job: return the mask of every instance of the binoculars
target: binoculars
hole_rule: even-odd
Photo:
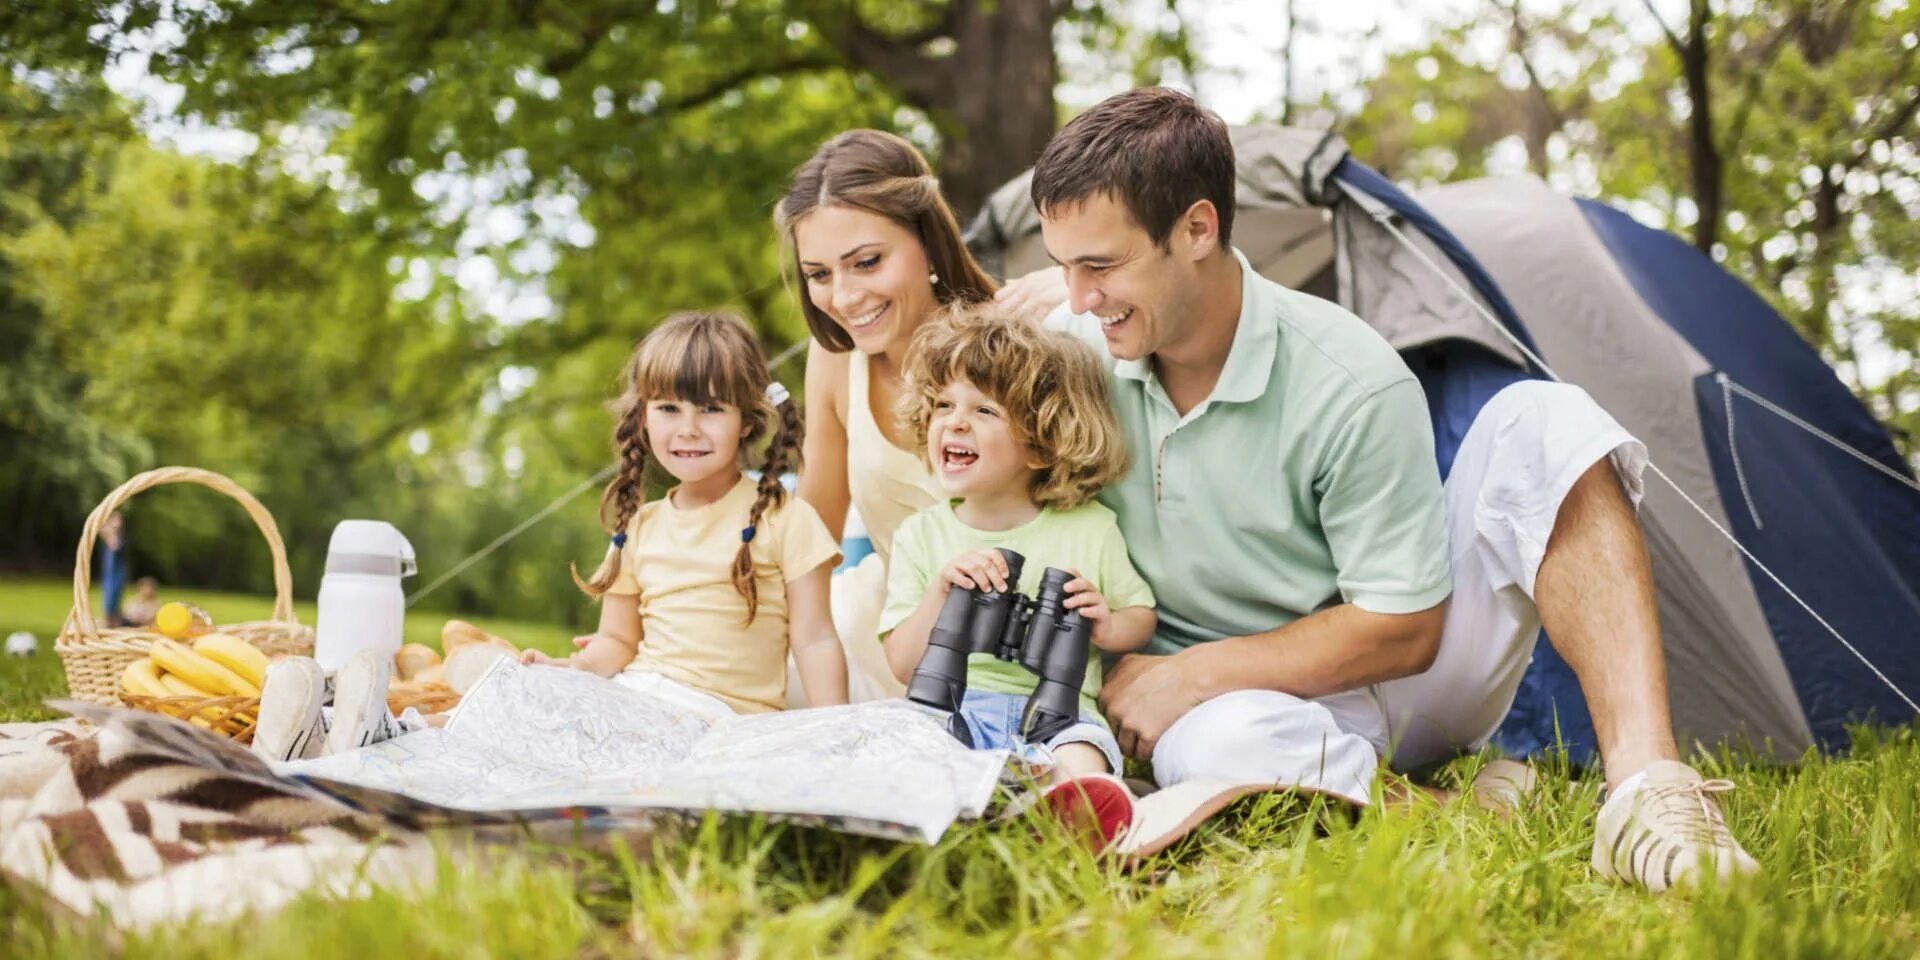
[[[966,689],[967,658],[974,653],[989,653],[1002,661],[1017,662],[1041,679],[1022,712],[1021,734],[1029,742],[1042,743],[1078,720],[1080,690],[1087,670],[1092,625],[1079,614],[1064,608],[1065,587],[1073,575],[1050,566],[1044,571],[1036,598],[1031,598],[1017,592],[1024,559],[1020,553],[1000,547],[1008,566],[1008,592],[952,587],[930,632],[928,646],[906,689],[908,700],[949,713],[948,730],[967,747],[975,746],[959,711]]]

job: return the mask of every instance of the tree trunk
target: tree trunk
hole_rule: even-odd
[[[1692,0],[1687,39],[1681,52],[1686,86],[1690,102],[1690,165],[1693,190],[1698,216],[1693,230],[1694,244],[1700,251],[1709,253],[1716,242],[1722,207],[1723,162],[1714,137],[1709,80],[1709,51],[1706,27],[1711,15],[1707,0]]]
[[[827,38],[855,65],[877,75],[932,118],[944,141],[938,165],[944,193],[963,219],[969,217],[995,188],[1033,164],[1053,132],[1055,117],[1053,91],[1058,73],[1052,45],[1052,29],[1057,17],[1053,0],[954,0],[940,24],[917,36],[897,37],[877,33],[849,11],[820,23]]]
[[[946,196],[963,218],[970,218],[994,189],[1033,164],[1054,132],[1056,118],[1054,92],[1058,72],[1052,45],[1053,10],[1051,0],[1000,0],[996,3],[967,4],[955,31],[956,46],[951,61],[953,82],[945,86],[945,101],[924,105],[940,126],[945,141],[940,161],[940,175]]]

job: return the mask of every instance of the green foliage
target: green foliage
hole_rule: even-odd
[[[1643,41],[1652,13],[1641,7],[1574,0],[1554,8],[1489,4],[1419,48],[1395,54],[1370,84],[1365,109],[1342,124],[1357,154],[1400,178],[1440,180],[1478,176],[1496,165],[1511,173],[1515,158],[1559,187],[1615,201],[1654,225],[1699,235],[1701,175],[1719,185],[1720,206],[1708,252],[1772,302],[1855,388],[1911,455],[1920,429],[1920,310],[1913,295],[1920,268],[1920,13],[1911,4],[1824,3],[1790,0],[1692,7],[1703,33],[1713,153],[1704,156],[1689,136],[1696,95],[1682,71],[1689,23],[1665,24],[1674,34]]]

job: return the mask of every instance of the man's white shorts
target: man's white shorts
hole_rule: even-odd
[[[1201,704],[1170,727],[1155,747],[1152,765],[1162,786],[1194,779],[1279,782],[1325,790],[1365,803],[1377,756],[1386,756],[1396,769],[1414,769],[1484,744],[1501,725],[1529,662],[1541,623],[1533,601],[1534,582],[1559,510],[1570,488],[1595,462],[1609,457],[1633,505],[1640,503],[1647,449],[1577,386],[1526,380],[1503,389],[1487,402],[1464,438],[1444,488],[1454,584],[1436,660],[1426,673],[1310,702],[1275,691],[1238,691]]]

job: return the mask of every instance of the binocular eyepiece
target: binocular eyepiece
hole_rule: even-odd
[[[966,690],[966,664],[969,654],[988,653],[1001,660],[1018,663],[1041,679],[1022,712],[1022,734],[1029,742],[1042,743],[1078,720],[1079,696],[1088,661],[1092,626],[1078,613],[1064,608],[1070,573],[1050,566],[1044,572],[1035,598],[1017,593],[1024,560],[1022,554],[1000,547],[1008,566],[1008,592],[952,587],[930,633],[927,649],[908,684],[907,699],[949,713],[949,730],[965,745],[973,747],[972,738],[958,712]]]

